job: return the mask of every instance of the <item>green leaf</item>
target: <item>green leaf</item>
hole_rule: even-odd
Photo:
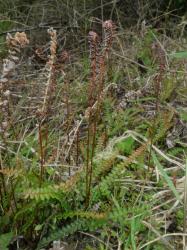
[[[39,231],[43,228],[43,224],[39,224],[35,226],[35,231]]]
[[[136,221],[134,217],[133,217],[131,221],[131,239],[132,249],[135,250],[136,250],[136,243],[135,239],[136,225]]]
[[[181,121],[187,122],[187,112],[184,110],[180,110],[179,112],[180,118],[183,120]]]
[[[164,168],[159,161],[154,152],[152,152],[152,155],[154,163],[158,169],[162,176],[164,178],[168,185],[170,189],[174,194],[177,199],[177,200],[181,202],[181,200],[177,190],[176,189],[173,183],[167,173],[164,169]]]
[[[8,250],[8,245],[9,245],[11,240],[13,236],[13,233],[11,232],[8,233],[0,235],[0,249],[4,250]]]
[[[49,175],[50,176],[54,175],[55,171],[56,170],[50,167],[49,167],[47,168],[46,169],[46,170]]]
[[[170,57],[176,58],[179,59],[187,59],[187,51],[180,51],[182,52],[178,52],[171,54],[170,53]]]
[[[128,138],[124,140],[117,144],[117,147],[120,152],[121,153],[126,154],[128,155],[132,153],[134,146],[134,139],[132,137],[128,137]]]

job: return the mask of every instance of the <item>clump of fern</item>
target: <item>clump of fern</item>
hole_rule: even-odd
[[[8,48],[9,49],[7,58],[4,60],[1,78],[0,79],[0,110],[1,108],[0,125],[1,147],[0,151],[1,155],[0,172],[1,179],[0,182],[1,214],[6,216],[7,210],[11,209],[10,215],[14,214],[17,209],[17,203],[15,195],[14,184],[14,177],[13,179],[14,174],[8,178],[7,179],[6,170],[7,172],[11,171],[12,166],[11,165],[10,158],[12,157],[12,153],[10,149],[10,145],[9,140],[11,140],[11,135],[13,127],[12,120],[13,110],[11,109],[11,105],[13,101],[12,85],[14,84],[14,79],[16,74],[17,66],[20,60],[22,50],[29,42],[25,33],[23,32],[21,33],[17,32],[14,37],[8,34],[6,40]]]
[[[113,41],[114,31],[114,26],[113,21],[110,20],[103,22],[103,26],[104,36],[103,40],[101,44],[101,50],[99,53],[99,39],[97,33],[91,31],[89,34],[90,51],[91,67],[91,74],[88,92],[88,107],[86,115],[88,122],[87,144],[87,148],[86,173],[86,207],[90,206],[89,205],[90,195],[92,183],[93,162],[94,152],[95,154],[96,138],[97,128],[99,120],[100,120],[102,104],[105,96],[104,91],[105,86],[104,83],[106,71],[106,60],[108,56]]]
[[[7,124],[3,122],[8,118],[9,126],[5,128],[11,135],[4,133],[7,141],[8,149],[2,148],[3,167],[0,171],[2,185],[0,186],[1,210],[0,233],[14,232],[13,247],[21,235],[29,242],[34,241],[32,248],[39,248],[48,247],[52,241],[61,239],[66,240],[68,236],[73,235],[75,239],[81,234],[97,235],[107,249],[120,249],[143,248],[151,240],[155,238],[155,230],[151,231],[153,221],[159,236],[163,231],[163,219],[160,223],[160,213],[169,221],[175,212],[168,211],[171,203],[174,209],[178,201],[178,183],[176,178],[183,175],[183,168],[182,161],[185,145],[179,141],[180,147],[166,150],[167,136],[174,127],[177,118],[177,110],[161,106],[171,98],[173,93],[184,94],[176,89],[176,85],[170,82],[165,85],[166,81],[165,74],[172,78],[166,69],[164,51],[156,52],[158,67],[157,76],[148,76],[153,70],[148,67],[157,67],[151,61],[150,46],[154,37],[150,30],[145,38],[145,51],[139,55],[145,65],[134,61],[120,65],[123,59],[114,63],[114,71],[108,74],[107,65],[114,35],[114,24],[110,21],[105,21],[103,25],[103,35],[102,41],[94,31],[89,32],[89,41],[90,59],[84,59],[83,66],[80,59],[76,62],[71,53],[62,50],[59,57],[59,46],[57,46],[57,32],[53,29],[48,30],[50,38],[49,57],[44,58],[46,65],[42,74],[38,76],[37,81],[33,80],[28,88],[33,88],[31,92],[27,91],[22,95],[15,92],[11,108],[16,110],[14,117],[20,117],[12,121],[12,117],[4,116],[2,111],[1,127]],[[12,91],[8,92],[8,85],[0,92],[2,101],[6,103],[12,99]],[[7,75],[3,73],[0,83],[6,82],[10,71]],[[12,38],[16,45],[16,51],[20,53],[19,44]],[[109,83],[111,79],[115,80],[118,84]],[[155,83],[155,90],[148,82]],[[154,120],[154,114],[155,108],[158,112]],[[129,90],[130,86],[139,90]],[[44,73],[45,79],[40,77]],[[181,159],[177,163],[179,154]],[[140,85],[146,82],[145,87]],[[18,59],[14,58],[16,64]]]

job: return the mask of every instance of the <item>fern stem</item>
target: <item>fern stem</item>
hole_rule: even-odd
[[[15,193],[12,180],[10,180],[11,190],[13,201],[14,203],[15,209],[17,212],[17,204],[16,200]]]
[[[79,164],[79,130],[77,131],[76,140],[76,166],[80,165]]]
[[[44,152],[43,143],[42,128],[42,124],[39,122],[38,128],[39,138],[40,156],[40,186],[43,181],[44,175]]]
[[[91,149],[90,165],[89,168],[89,174],[88,178],[89,178],[88,182],[88,186],[87,201],[86,207],[89,207],[90,198],[91,190],[92,177],[93,173],[93,161],[95,148],[96,142],[96,125],[97,121],[95,119],[93,126],[92,142]]]
[[[87,152],[86,165],[86,199],[85,208],[89,207],[88,206],[88,189],[89,183],[88,185],[89,181],[89,172],[90,156],[90,135],[91,119],[89,115],[88,127],[87,136],[87,150],[86,148]]]

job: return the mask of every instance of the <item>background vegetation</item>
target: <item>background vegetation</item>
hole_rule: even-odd
[[[94,1],[76,0],[38,1],[10,0],[0,2],[0,137],[0,249],[47,249],[58,250],[83,249],[88,250],[127,249],[156,249],[186,249],[186,218],[187,200],[186,189],[187,113],[186,109],[187,99],[186,63],[187,53],[186,37],[187,33],[187,4],[185,0],[152,1],[104,0]]]

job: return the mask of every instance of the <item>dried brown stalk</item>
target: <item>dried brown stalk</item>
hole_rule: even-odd
[[[159,65],[158,73],[157,74],[155,78],[155,87],[156,105],[156,112],[160,111],[159,110],[160,100],[160,93],[163,79],[165,70],[166,70],[166,56],[164,51],[160,44],[156,43],[154,44],[153,45],[153,51],[155,55],[155,58]]]
[[[57,36],[56,32],[57,31],[52,28],[51,27],[48,31],[48,35],[49,34],[51,39],[50,46],[50,54],[49,59],[46,65],[47,75],[47,81],[44,98],[43,104],[41,110],[38,110],[38,131],[39,137],[40,157],[40,182],[44,181],[43,180],[44,174],[45,154],[45,148],[47,145],[44,146],[44,132],[45,134],[45,140],[47,144],[48,133],[47,120],[49,116],[52,103],[56,86],[56,82],[55,67],[56,60],[57,40]],[[44,123],[46,123],[46,127],[44,127]]]
[[[151,160],[152,147],[155,135],[156,129],[155,124],[156,126],[156,120],[159,113],[160,107],[160,96],[161,88],[165,70],[166,70],[166,57],[165,53],[163,49],[159,43],[155,43],[152,47],[155,58],[159,65],[158,73],[157,74],[154,80],[155,95],[156,99],[155,108],[155,116],[153,120],[153,125],[149,132],[150,132],[150,141],[151,141],[150,145],[150,149],[148,157],[148,166],[150,170]]]
[[[9,49],[8,53],[8,57],[3,61],[3,67],[2,74],[0,80],[0,105],[1,113],[0,130],[1,136],[4,142],[5,142],[8,136],[8,130],[10,123],[9,99],[10,97],[10,80],[12,75],[11,75],[16,68],[17,65],[19,61],[19,56],[22,48],[24,48],[29,42],[25,33],[21,33],[16,33],[14,37],[13,37],[9,34],[7,34],[6,42]]]
[[[43,104],[41,111],[42,115],[47,116],[50,110],[52,100],[56,85],[55,72],[56,55],[57,45],[57,37],[56,30],[53,29],[53,28],[49,28],[51,29],[48,29],[48,34],[49,34],[51,39],[50,50],[50,54],[49,59],[46,65],[46,68],[48,72],[47,76],[48,78],[45,92]]]
[[[97,125],[100,119],[101,107],[104,95],[103,93],[104,87],[104,82],[106,70],[106,61],[110,49],[112,44],[114,31],[114,26],[111,20],[108,20],[103,23],[104,34],[104,38],[101,47],[102,49],[99,54],[99,42],[98,36],[94,31],[89,32],[90,57],[91,65],[91,75],[88,93],[88,107],[86,116],[88,117],[88,121],[87,144],[87,150],[86,173],[86,209],[89,205],[90,196],[91,190],[92,177],[93,167],[93,160],[96,143],[96,139]]]
[[[17,32],[14,37],[7,33],[6,42],[9,49],[8,52],[8,57],[3,61],[3,65],[2,74],[0,78],[0,109],[1,113],[0,122],[0,134],[2,139],[3,147],[5,150],[4,155],[8,156],[7,155],[7,140],[9,136],[10,123],[11,117],[11,113],[9,108],[10,96],[11,95],[10,86],[11,79],[16,68],[18,63],[19,63],[20,57],[21,49],[25,47],[29,42],[25,33],[23,32],[21,33]],[[2,208],[3,206],[3,196],[7,194],[5,180],[3,174],[1,173],[2,188],[0,188],[1,197],[2,201]],[[12,195],[14,202],[15,208],[16,206],[16,202],[13,188],[12,183],[12,181],[10,181]],[[0,171],[3,171],[3,159],[1,159],[0,166]],[[13,209],[11,205],[12,210],[13,212]],[[1,156],[2,158],[2,153]]]

